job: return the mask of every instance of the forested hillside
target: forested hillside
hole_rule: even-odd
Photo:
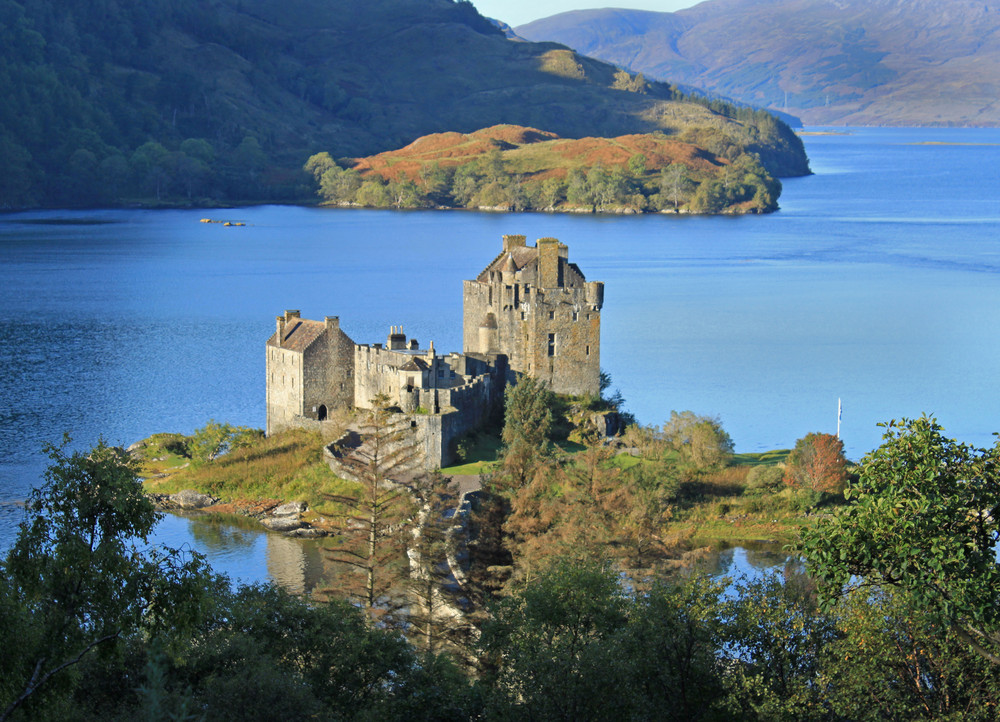
[[[713,0],[671,14],[612,8],[564,13],[515,28],[518,35],[532,41],[558,41],[584,53],[657,78],[690,85],[760,107],[787,110],[809,124],[884,125],[959,125],[994,126],[1000,123],[1000,109],[996,102],[1000,87],[1000,5],[993,0],[807,0]]]
[[[809,172],[801,144],[785,125],[725,116],[730,109],[689,102],[668,85],[649,83],[555,45],[511,42],[468,3],[449,0],[180,0],[100,1],[0,0],[0,155],[5,160],[0,186],[0,208],[178,201],[191,203],[305,199],[311,192],[302,165],[310,155],[323,149],[339,157],[364,155],[401,147],[427,132],[468,132],[503,122],[531,125],[569,138],[697,128],[708,142],[726,138],[757,155],[772,174],[793,175]]]

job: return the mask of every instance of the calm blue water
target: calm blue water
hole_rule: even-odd
[[[344,329],[360,342],[382,341],[391,324],[443,351],[461,346],[461,284],[496,255],[502,233],[559,237],[588,277],[606,282],[602,362],[642,423],[660,424],[672,409],[719,415],[740,452],[788,447],[810,431],[835,432],[838,396],[844,403],[842,434],[850,457],[857,458],[880,443],[879,421],[934,412],[950,435],[986,447],[1000,428],[1000,206],[1000,129],[855,129],[850,134],[805,137],[815,176],[786,181],[780,212],[769,216],[734,218],[609,217],[451,212],[344,211],[273,206],[223,211],[165,211],[43,212],[0,216],[0,541],[6,546],[21,512],[12,502],[23,499],[45,465],[39,447],[68,431],[82,447],[104,437],[126,445],[157,430],[190,431],[210,418],[264,426],[263,344],[283,308],[299,308],[307,318],[339,314]],[[200,223],[205,216],[248,222],[245,228]],[[176,540],[190,539],[191,531],[179,529]]]

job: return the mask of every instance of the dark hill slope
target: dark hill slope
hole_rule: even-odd
[[[673,14],[611,9],[565,13],[516,28],[516,33],[529,40],[555,40],[582,52],[657,78],[667,78],[762,107],[786,109],[810,124],[1000,125],[1000,5],[994,0],[712,0]]]
[[[719,150],[758,152],[769,169],[784,176],[809,172],[802,146],[786,127],[761,114],[728,118],[697,103],[679,102],[672,87],[616,76],[616,68],[552,44],[511,42],[468,3],[445,0],[99,0],[0,0],[0,151],[6,166],[0,185],[0,207],[110,203],[126,198],[188,198],[193,201],[299,198],[309,193],[301,165],[315,151],[328,150],[339,156],[359,156],[399,147],[425,134],[450,130],[467,132],[499,123],[529,124],[567,137],[608,136],[659,130],[692,133]]]

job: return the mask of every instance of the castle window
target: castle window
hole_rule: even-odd
[[[525,313],[523,310],[520,315],[521,315],[521,320],[525,320]]]
[[[550,310],[548,316],[550,320],[553,320],[554,318],[554,311]]]
[[[552,357],[556,355],[556,334],[552,333],[548,335],[548,356]]]
[[[585,352],[588,357],[590,354],[590,347],[588,344],[585,348]]]
[[[578,312],[574,311],[572,315],[572,319],[573,321],[577,321],[578,319]]]

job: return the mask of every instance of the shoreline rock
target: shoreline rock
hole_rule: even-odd
[[[274,500],[223,502],[217,498],[188,488],[174,494],[146,493],[157,508],[164,511],[193,511],[205,513],[234,514],[257,520],[265,530],[296,538],[317,538],[326,536],[328,532],[306,521],[302,517],[308,510],[308,505],[304,502],[292,502],[284,503]]]

